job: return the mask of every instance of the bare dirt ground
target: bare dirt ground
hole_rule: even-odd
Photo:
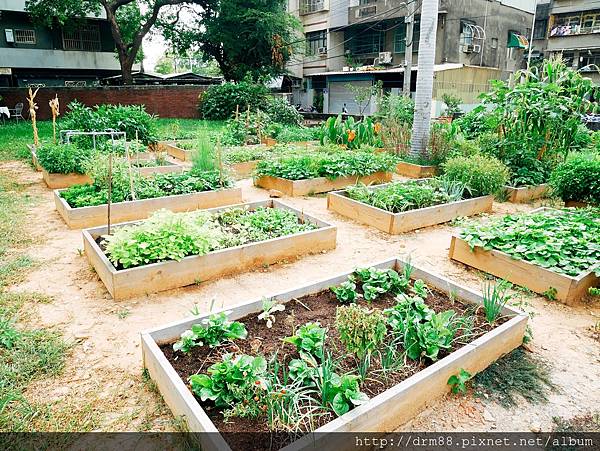
[[[204,312],[212,304],[219,307],[270,294],[395,256],[411,257],[412,261],[465,285],[479,290],[483,275],[451,261],[447,257],[451,235],[455,228],[448,224],[397,236],[391,236],[329,212],[324,197],[287,198],[283,201],[338,226],[337,248],[327,253],[308,256],[215,281],[124,301],[112,300],[82,253],[81,230],[68,230],[54,208],[52,193],[42,182],[41,176],[24,163],[10,162],[0,165],[1,170],[27,186],[26,191],[41,200],[28,213],[27,228],[40,239],[26,251],[38,263],[21,284],[9,288],[15,291],[37,291],[53,297],[52,303],[38,305],[38,327],[57,327],[74,345],[63,376],[37,381],[26,390],[29,400],[65,406],[75,414],[88,416],[92,429],[105,431],[174,430],[176,423],[161,399],[143,379],[139,335],[141,331],[189,316],[195,303]],[[552,378],[558,389],[546,404],[532,405],[523,402],[515,408],[508,410],[490,401],[471,397],[449,397],[436,401],[402,429],[423,431],[550,430],[553,416],[570,417],[597,409],[600,404],[600,343],[593,338],[590,328],[600,320],[599,303],[567,307],[536,296],[527,295],[528,310],[536,313],[531,322],[534,340],[530,348],[553,364]],[[245,201],[265,199],[269,193],[253,187],[250,180],[240,181]],[[494,214],[530,210],[533,206],[495,203]]]

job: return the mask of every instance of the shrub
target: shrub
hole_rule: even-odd
[[[508,169],[504,164],[494,157],[476,155],[471,157],[457,157],[449,159],[443,164],[444,176],[445,180],[461,182],[466,186],[469,193],[472,197],[476,197],[486,195],[495,195],[500,193],[502,189],[507,183],[509,179],[509,173]]]
[[[91,108],[75,101],[68,104],[68,111],[61,123],[61,130],[101,131],[112,129],[126,133],[127,139],[132,140],[136,138],[136,132],[139,140],[145,144],[157,141],[156,117],[147,113],[142,105],[102,105]],[[78,136],[77,141],[91,146],[91,138]]]
[[[451,94],[443,94],[442,99],[446,107],[441,115],[446,116],[453,116],[453,115],[461,112],[460,105],[462,102],[462,98],[458,97]]]
[[[390,94],[382,97],[380,101],[376,115],[376,117],[382,120],[389,119],[397,120],[400,124],[407,124],[408,126],[412,126],[414,114],[414,102],[410,97]]]
[[[319,128],[315,127],[311,128],[303,127],[282,127],[273,137],[277,139],[278,142],[283,143],[297,142],[306,141],[310,141],[319,139]]]
[[[261,108],[266,104],[269,93],[268,88],[261,84],[255,84],[248,80],[238,82],[228,82],[218,85],[214,85],[210,87],[203,93],[199,96],[199,111],[202,118],[214,120],[221,120],[230,118],[235,112],[238,107],[241,114],[249,107],[251,111]]]
[[[550,184],[554,193],[564,201],[572,201],[587,202],[593,204],[600,204],[600,156],[593,154],[574,156],[567,161],[558,166],[551,175]]]
[[[300,125],[303,119],[301,114],[284,98],[276,96],[268,96],[265,104],[258,107],[269,115],[270,119],[274,122],[287,125]]]
[[[79,148],[72,144],[47,144],[36,150],[37,157],[40,165],[50,173],[58,173],[63,174],[74,173],[85,174],[85,161],[91,157],[91,150],[87,148]]]
[[[330,144],[339,144],[351,149],[355,149],[365,145],[369,146],[382,147],[380,132],[381,132],[381,124],[373,122],[371,118],[365,118],[361,121],[356,122],[352,116],[344,121],[339,114],[337,118],[331,117],[322,125],[320,133],[320,139],[321,145]]]

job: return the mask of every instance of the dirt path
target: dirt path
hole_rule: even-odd
[[[160,399],[141,379],[142,370],[138,332],[189,316],[195,303],[204,311],[213,303],[217,306],[233,304],[311,282],[341,272],[396,256],[411,256],[413,261],[478,290],[482,279],[477,272],[451,262],[447,257],[451,233],[455,229],[450,225],[437,226],[398,236],[391,236],[328,212],[324,197],[284,199],[287,203],[338,226],[338,243],[335,251],[306,257],[212,282],[123,301],[112,300],[82,253],[81,231],[67,228],[55,210],[51,191],[45,188],[40,176],[23,163],[12,162],[0,165],[0,170],[11,174],[21,183],[29,185],[26,191],[42,200],[28,213],[28,228],[43,240],[27,250],[39,263],[23,283],[10,289],[42,292],[55,298],[52,303],[39,306],[41,326],[59,327],[75,345],[63,377],[37,382],[27,391],[31,400],[45,402],[62,400],[83,411],[86,407],[94,417],[94,428],[100,430],[172,430],[174,425],[169,412]],[[448,398],[436,402],[404,428],[414,430],[529,430],[533,428],[549,429],[554,415],[570,417],[600,406],[600,344],[592,339],[588,328],[600,320],[600,305],[568,307],[548,302],[538,296],[526,299],[536,315],[531,322],[534,335],[533,350],[553,363],[553,379],[559,388],[548,404],[532,406],[525,403],[510,411],[491,402],[464,398]],[[249,180],[240,181],[245,201],[266,199],[266,191],[254,188]],[[494,214],[530,210],[530,205],[494,204]]]

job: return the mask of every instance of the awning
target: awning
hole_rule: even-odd
[[[528,39],[524,36],[514,32],[509,32],[509,35],[507,47],[510,48],[515,48],[526,49],[529,47],[529,43]]]

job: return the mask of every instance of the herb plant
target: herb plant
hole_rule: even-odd
[[[202,346],[214,347],[226,340],[243,339],[247,338],[247,331],[243,323],[235,321],[228,321],[228,315],[230,312],[222,312],[218,314],[212,314],[207,318],[202,320],[201,324],[196,324],[192,325],[191,329],[182,333],[180,340],[176,342],[173,346],[174,351],[181,351],[185,353],[189,352],[193,347]]]
[[[483,290],[483,304],[486,320],[491,324],[495,323],[501,313],[503,308],[512,297],[508,292],[511,287],[510,283],[504,280],[502,280],[497,283],[493,283],[489,282],[484,285]]]
[[[546,210],[529,214],[509,215],[497,219],[493,219],[486,223],[467,222],[459,236],[466,241],[472,249],[476,246],[480,246],[487,250],[495,249],[506,253],[514,258],[530,262],[555,272],[572,276],[577,276],[587,271],[594,270],[600,275],[600,209],[596,208],[573,210]]]
[[[585,202],[596,205],[600,205],[600,154],[583,154],[576,155],[558,166],[552,173],[550,179],[550,183],[553,193],[564,201],[570,201]]]
[[[474,155],[470,157],[465,157],[461,156],[448,159],[443,165],[444,177],[446,180],[463,183],[467,188],[471,197],[475,197],[487,195],[496,195],[500,193],[509,180],[509,171],[507,167],[497,159],[491,156]]]
[[[89,148],[78,147],[72,144],[45,144],[36,150],[36,154],[40,165],[49,173],[67,174],[72,173],[85,174],[85,161],[90,158],[92,153]]]
[[[373,352],[381,345],[385,338],[387,330],[385,318],[382,312],[378,310],[369,310],[354,304],[353,305],[338,307],[336,310],[336,316],[335,325],[340,337],[340,341],[344,344],[349,352],[354,354],[360,359]]]

